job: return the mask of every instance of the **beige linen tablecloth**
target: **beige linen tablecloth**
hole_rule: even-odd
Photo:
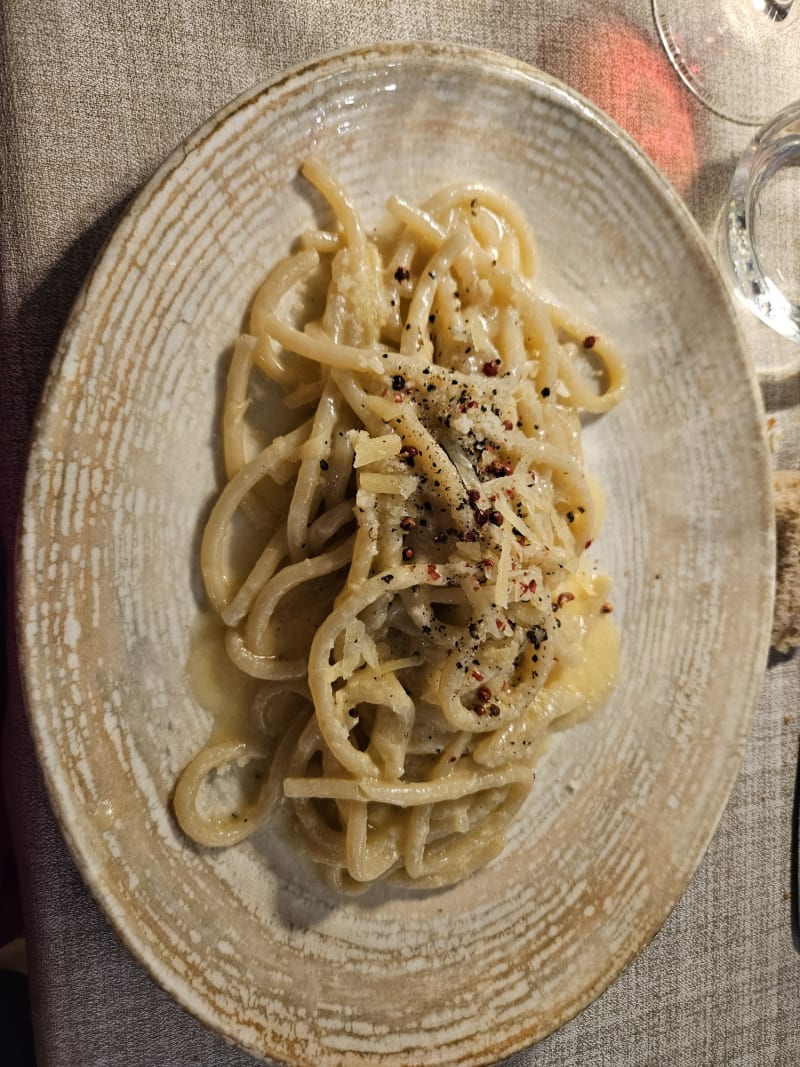
[[[15,513],[31,421],[55,342],[84,275],[123,208],[160,161],[200,122],[249,85],[311,56],[380,39],[450,39],[503,51],[563,77],[614,113],[674,182],[709,235],[737,154],[751,135],[748,129],[716,118],[693,101],[665,64],[655,39],[649,0],[596,3],[538,0],[453,0],[416,5],[382,0],[126,0],[5,0],[2,33],[2,320],[0,398],[0,476],[3,546],[7,559],[13,554]],[[798,742],[800,659],[774,655],[769,665],[742,773],[715,840],[683,899],[655,940],[607,993],[561,1031],[508,1063],[540,1067],[800,1065],[800,956],[793,945],[791,921],[791,824]],[[243,1065],[254,1062],[207,1031],[152,984],[112,933],[72,865],[43,791],[12,670],[5,747],[6,785],[18,856],[30,958],[30,985],[40,1067]],[[800,386],[796,377],[764,382],[765,401],[781,432],[776,465],[800,466]],[[754,320],[745,326],[750,344],[777,352],[783,343]],[[800,212],[787,221],[800,241]]]

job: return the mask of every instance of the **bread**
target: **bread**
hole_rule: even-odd
[[[776,592],[771,641],[772,646],[780,653],[789,653],[793,647],[800,645],[800,471],[776,471],[774,477],[777,551]]]

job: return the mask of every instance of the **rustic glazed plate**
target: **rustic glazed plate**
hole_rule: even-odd
[[[251,91],[201,128],[157,173],[125,216],[89,277],[60,346],[37,428],[26,489],[20,561],[20,640],[31,723],[52,800],[79,867],[122,939],[158,982],[204,1022],[255,1054],[306,1066],[487,1064],[543,1037],[594,999],[648,942],[679,898],[713,833],[739,767],[767,651],[773,568],[771,498],[760,407],[730,306],[701,237],[683,206],[635,146],[593,107],[541,73],[499,56],[450,46],[391,45],[324,59]],[[226,359],[260,279],[321,207],[298,179],[298,167],[311,149],[328,162],[370,220],[392,192],[415,199],[456,178],[491,182],[523,204],[538,237],[547,289],[617,340],[630,366],[630,393],[620,408],[586,426],[587,455],[607,494],[607,520],[596,558],[612,575],[624,646],[620,685],[610,705],[591,722],[555,737],[503,856],[463,884],[434,894],[377,889],[357,899],[340,899],[322,885],[278,833],[266,831],[227,852],[198,848],[179,833],[169,800],[178,773],[205,739],[211,723],[189,692],[185,671],[191,631],[201,605],[197,536],[218,483],[217,421]]]

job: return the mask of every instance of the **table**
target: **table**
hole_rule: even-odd
[[[656,41],[649,0],[612,0],[594,5],[572,0],[553,5],[544,0],[431,0],[420,8],[378,0],[263,0],[215,4],[205,0],[133,0],[126,4],[97,0],[5,0],[2,44],[2,204],[3,306],[0,391],[0,486],[6,502],[0,517],[6,559],[13,557],[15,509],[30,427],[53,348],[84,275],[125,205],[162,159],[207,116],[254,82],[318,54],[379,39],[448,39],[504,51],[567,80],[615,116],[664,169],[709,237],[736,157],[752,131],[714,116],[691,99],[666,63]],[[685,895],[653,942],[604,995],[560,1032],[507,1062],[514,1067],[789,1065],[800,1063],[800,956],[792,940],[790,853],[800,714],[800,657],[773,654],[768,666],[744,765],[719,831]],[[17,852],[29,956],[31,997],[39,1067],[186,1065],[245,1066],[255,1062],[203,1028],[156,987],[122,947],[84,887],[55,825],[35,762],[12,666],[4,750],[7,800]],[[800,467],[800,376],[763,380],[764,402],[777,423],[776,467]],[[747,342],[777,353],[785,343],[743,313]]]

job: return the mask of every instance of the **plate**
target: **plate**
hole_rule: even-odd
[[[125,944],[155,979],[203,1022],[257,1055],[306,1066],[487,1064],[536,1041],[580,1011],[612,981],[651,938],[680,897],[717,824],[741,760],[767,653],[773,573],[771,494],[762,412],[730,304],[702,238],[681,202],[633,143],[591,105],[548,76],[501,56],[455,46],[413,44],[375,47],[310,63],[246,94],[201,128],[156,173],[121,221],[85,284],[59,348],[37,425],[26,486],[19,563],[19,621],[24,681],[33,733],[54,807],[80,870]],[[607,493],[607,518],[595,557],[613,575],[623,646],[620,684],[609,706],[590,722],[555,738],[501,858],[453,889],[425,893],[379,888],[353,900],[336,897],[299,861],[279,833],[260,833],[240,847],[219,851],[195,847],[177,829],[169,803],[176,776],[209,732],[209,717],[190,695],[185,672],[190,634],[203,599],[198,570],[199,533],[218,486],[218,417],[227,356],[260,280],[319,208],[297,175],[311,149],[329,164],[370,221],[392,192],[415,199],[456,178],[490,182],[520,201],[537,234],[547,289],[620,345],[630,368],[630,392],[619,409],[586,425],[587,458]]]

